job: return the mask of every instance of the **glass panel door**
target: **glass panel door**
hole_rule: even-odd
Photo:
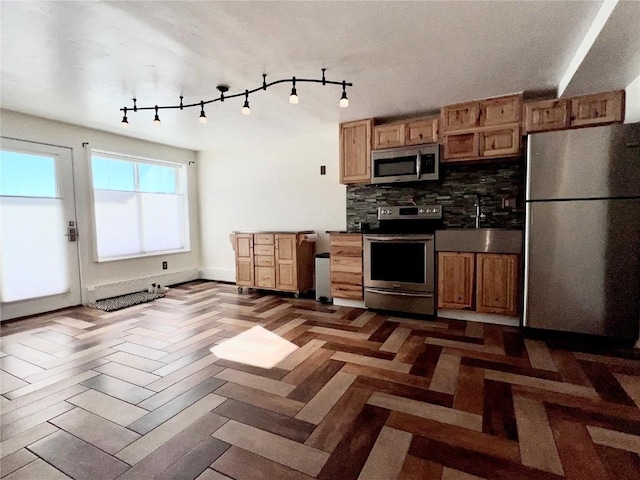
[[[77,229],[73,189],[71,149],[2,138],[0,152],[0,206],[1,210],[0,261],[0,298],[1,304],[0,319],[4,320],[81,304],[78,256]]]

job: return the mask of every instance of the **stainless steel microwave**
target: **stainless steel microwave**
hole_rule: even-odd
[[[439,170],[440,151],[439,144],[435,143],[418,146],[393,148],[371,151],[371,165],[372,183],[376,184],[400,182],[432,181],[438,180]]]

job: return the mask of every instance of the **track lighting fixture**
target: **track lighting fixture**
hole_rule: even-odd
[[[296,87],[296,83],[320,83],[323,85],[342,85],[342,95],[339,102],[339,107],[347,107],[349,104],[346,91],[346,87],[350,87],[354,85],[345,81],[340,82],[327,80],[325,77],[325,68],[322,68],[322,79],[301,79],[294,77],[287,79],[282,79],[267,83],[266,78],[267,74],[263,74],[263,82],[259,87],[251,90],[246,90],[242,93],[238,93],[229,95],[224,95],[230,88],[226,85],[219,85],[216,87],[220,93],[219,97],[206,101],[201,100],[199,103],[183,104],[183,96],[180,96],[180,103],[177,105],[173,105],[141,107],[137,107],[137,100],[133,98],[133,108],[124,107],[119,110],[124,113],[121,123],[124,127],[128,126],[127,112],[131,111],[136,112],[140,110],[155,110],[155,114],[153,123],[157,125],[161,124],[158,111],[162,109],[181,109],[200,106],[201,110],[199,118],[199,123],[206,123],[207,119],[204,110],[204,105],[219,101],[223,102],[228,99],[244,96],[244,102],[241,112],[245,115],[250,115],[249,95],[261,90],[267,90],[268,87],[282,83],[291,83],[292,87],[289,102],[292,104],[298,104],[299,100]]]
[[[296,79],[294,76],[292,80],[293,84],[291,92],[289,99],[289,103],[292,104],[298,104],[299,102],[295,85],[296,85]]]
[[[204,102],[202,101],[200,102],[201,108],[201,112],[199,118],[199,123],[203,124],[208,122],[204,111]]]
[[[241,110],[242,114],[247,116],[251,114],[248,98],[248,90],[245,90],[245,101],[243,106]]]
[[[346,90],[346,85],[344,81],[343,82],[343,89],[341,98],[339,102],[339,106],[343,108],[344,108],[349,106],[349,101],[347,97]]]

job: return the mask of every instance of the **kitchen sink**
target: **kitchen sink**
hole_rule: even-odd
[[[452,228],[454,229],[440,230],[436,231],[435,240],[435,247],[436,251],[470,252],[491,253],[518,254],[522,253],[523,243],[523,232],[519,230],[504,228]]]

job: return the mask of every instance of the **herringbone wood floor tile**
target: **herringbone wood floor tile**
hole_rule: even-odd
[[[257,291],[239,294],[234,286],[198,280],[173,287],[163,299],[110,313],[79,306],[2,324],[0,343],[0,408],[2,475],[13,478],[148,479],[254,480],[259,479],[545,479],[640,479],[640,351],[551,338],[542,339],[516,328],[444,319],[409,319],[361,309],[334,306]],[[210,348],[258,324],[300,347],[272,369],[217,358]]]

